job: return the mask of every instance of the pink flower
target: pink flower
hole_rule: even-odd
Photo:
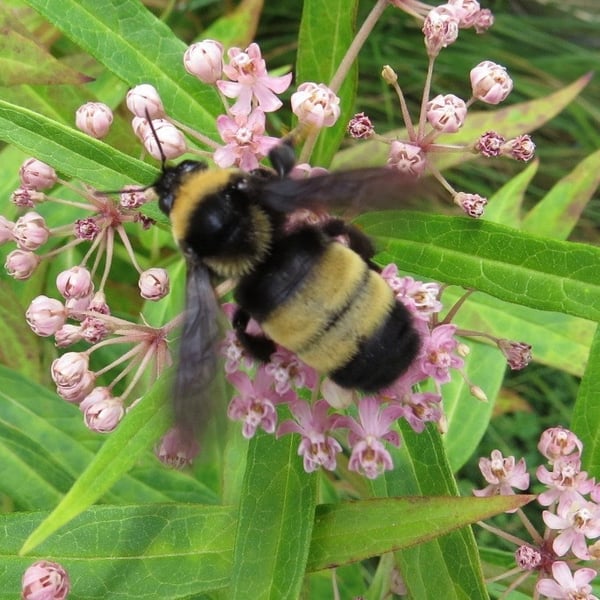
[[[217,149],[214,154],[214,162],[223,169],[234,165],[246,171],[250,171],[257,168],[260,160],[267,155],[270,150],[279,143],[278,138],[263,135],[265,131],[265,113],[261,110],[257,109],[248,115],[239,115],[233,118],[227,115],[222,115],[217,118],[217,128],[226,145]]]
[[[258,427],[271,434],[275,431],[277,416],[275,409],[275,404],[283,400],[291,400],[296,394],[292,394],[287,397],[282,397],[273,390],[273,379],[262,366],[258,370],[253,381],[243,372],[239,371],[229,376],[229,380],[240,393],[240,396],[234,396],[229,405],[228,412],[229,419],[243,421],[242,433],[246,439],[254,436]]]
[[[80,405],[80,409],[84,414],[84,421],[87,427],[93,431],[100,433],[108,433],[114,430],[125,414],[122,398],[112,396],[110,389],[105,387],[97,387],[89,394],[85,398]]]
[[[92,277],[90,271],[84,267],[76,266],[62,272],[57,276],[56,283],[58,291],[65,299],[74,298],[83,298],[91,296],[93,292],[93,286]]]
[[[421,147],[416,145],[395,140],[391,143],[388,155],[387,164],[391,167],[416,178],[423,174],[427,165],[426,155]]]
[[[17,220],[12,231],[14,239],[21,250],[30,251],[36,250],[48,240],[50,233],[43,217],[34,211],[29,211]]]
[[[278,394],[286,394],[292,387],[296,388],[305,387],[311,389],[315,387],[318,379],[317,372],[311,367],[302,362],[295,354],[286,349],[279,347],[276,352],[271,355],[270,362],[266,364],[265,370],[273,379],[275,383],[275,389]]]
[[[195,76],[204,83],[211,85],[215,84],[222,76],[223,68],[223,45],[217,41],[207,39],[190,45],[186,50],[183,61],[186,71]]]
[[[590,568],[585,568],[579,569],[573,574],[570,568],[566,562],[558,561],[552,562],[552,569],[553,579],[545,578],[538,581],[536,585],[536,592],[552,599],[569,600],[598,600],[597,596],[593,595],[593,591],[589,583],[596,576],[597,572]]]
[[[572,457],[567,457],[561,458],[555,461],[551,472],[543,465],[539,467],[536,472],[536,476],[540,482],[546,485],[549,489],[539,495],[538,500],[542,506],[548,506],[557,501],[561,503],[582,500],[582,496],[591,492],[595,483],[593,479],[588,479],[586,472],[580,470],[581,463],[577,454]]]
[[[507,359],[508,364],[512,370],[519,370],[527,366],[532,361],[531,349],[531,345],[523,342],[517,342],[505,339],[500,339],[497,343],[498,347]]]
[[[447,5],[442,5],[432,9],[425,18],[422,30],[425,37],[425,43],[429,57],[436,57],[442,49],[453,43],[458,38],[459,24],[458,18],[452,8]]]
[[[347,132],[352,138],[359,139],[369,139],[374,133],[374,128],[370,119],[363,111],[354,115],[350,120],[347,127]]]
[[[143,130],[143,137],[142,141],[145,148],[151,156],[157,160],[162,160],[162,154],[168,159],[177,158],[187,151],[187,146],[184,135],[175,126],[165,119],[152,119],[152,124],[154,128],[154,132],[148,127]]]
[[[440,95],[427,102],[427,121],[437,130],[444,133],[453,133],[459,130],[464,123],[467,113],[467,107],[463,100],[452,94]]]
[[[490,459],[482,457],[479,461],[479,467],[485,479],[490,485],[481,490],[473,490],[474,496],[512,495],[515,493],[513,487],[523,491],[529,487],[529,475],[526,470],[526,463],[522,457],[517,463],[513,455],[505,458],[499,450],[493,450]]]
[[[502,135],[494,131],[489,131],[479,137],[475,145],[475,150],[486,157],[496,157],[500,155],[505,139]]]
[[[256,101],[256,107],[265,112],[273,112],[280,108],[283,103],[275,96],[282,93],[289,87],[292,77],[291,73],[278,77],[270,77],[267,72],[265,62],[262,58],[260,48],[256,43],[252,43],[244,52],[239,48],[232,48],[227,52],[231,63],[223,66],[223,72],[231,81],[218,80],[216,83],[220,91],[229,98],[237,98],[236,103],[229,109],[232,115],[249,115],[252,109],[252,101]]]
[[[12,251],[8,254],[4,265],[8,275],[18,280],[28,279],[33,273],[41,262],[41,258],[33,252],[17,249]]]
[[[457,326],[452,324],[446,324],[435,327],[428,338],[424,340],[424,349],[423,356],[421,360],[421,367],[425,373],[441,384],[450,382],[450,368],[459,369],[463,367],[464,363],[463,359],[454,354],[457,348],[458,343],[454,336]]]
[[[333,427],[336,416],[328,415],[329,404],[322,399],[312,405],[302,400],[297,400],[289,405],[291,411],[297,421],[288,420],[282,423],[277,430],[277,436],[292,433],[299,433],[302,437],[298,450],[298,454],[303,457],[304,468],[306,472],[311,472],[322,466],[328,470],[334,470],[336,466],[336,454],[342,451],[340,444],[332,437],[326,434]]]
[[[557,507],[557,515],[549,511],[543,511],[543,521],[550,528],[560,532],[553,541],[553,549],[558,556],[564,556],[570,549],[575,556],[583,560],[588,560],[590,556],[585,539],[594,539],[600,536],[600,520],[599,507],[594,503],[579,499],[571,502],[564,502]]]
[[[563,427],[556,427],[545,430],[542,434],[537,447],[541,454],[548,459],[551,463],[559,458],[569,456],[574,454],[581,455],[583,447],[582,443],[575,434]]]
[[[165,116],[164,106],[156,88],[149,84],[140,84],[129,90],[126,96],[126,103],[129,110],[136,116],[145,120],[148,116],[152,119],[159,119]]]
[[[373,397],[366,397],[361,399],[358,406],[359,414],[359,422],[348,416],[340,416],[335,421],[335,428],[349,428],[348,438],[352,449],[349,465],[350,470],[362,472],[370,479],[374,479],[385,470],[392,470],[393,464],[391,456],[383,444],[382,439],[396,446],[400,445],[400,439],[398,433],[390,429],[402,414],[403,410],[401,406],[393,405],[383,408],[378,400]]]
[[[478,194],[472,194],[463,192],[459,192],[454,195],[453,202],[464,211],[466,215],[475,218],[479,218],[483,216],[485,207],[488,202],[486,198],[481,196]]]

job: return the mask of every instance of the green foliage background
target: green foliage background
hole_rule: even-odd
[[[477,404],[460,378],[443,389],[450,430],[443,437],[431,428],[421,435],[403,429],[404,446],[394,454],[396,469],[372,483],[355,476],[341,460],[338,479],[304,474],[293,437],[241,439],[238,426],[218,421],[206,441],[203,458],[190,474],[165,471],[152,456],[151,447],[168,425],[168,382],[159,381],[113,435],[105,439],[84,430],[78,410],[59,400],[49,384],[48,367],[56,352],[47,341],[35,338],[21,317],[32,298],[43,292],[53,296],[55,274],[82,258],[76,251],[66,252],[26,282],[15,282],[0,274],[0,312],[3,328],[0,375],[0,460],[3,467],[0,599],[16,597],[22,572],[35,558],[55,559],[68,569],[73,583],[72,598],[331,598],[331,569],[334,565],[341,597],[382,598],[394,563],[400,566],[413,598],[484,598],[501,587],[485,587],[482,575],[510,565],[510,550],[488,551],[498,543],[483,536],[478,543],[466,525],[526,502],[528,498],[471,499],[471,488],[480,485],[472,465],[494,447],[532,459],[540,430],[559,424],[572,427],[584,441],[586,470],[599,477],[600,337],[595,329],[600,315],[599,203],[595,193],[600,172],[599,83],[585,75],[598,61],[598,19],[585,6],[499,1],[486,4],[496,13],[496,26],[483,37],[467,31],[437,61],[433,93],[469,94],[468,71],[485,58],[507,65],[516,86],[505,107],[470,114],[464,129],[447,141],[467,141],[493,125],[510,136],[532,130],[539,151],[532,164],[481,160],[439,163],[457,188],[492,197],[485,221],[473,222],[439,206],[443,196],[427,195],[428,210],[365,214],[358,220],[379,243],[382,263],[393,261],[410,274],[478,289],[458,315],[459,326],[532,342],[537,364],[505,380],[505,362],[492,347],[474,343],[466,372],[495,402]],[[147,185],[157,174],[156,164],[142,162],[121,101],[128,87],[147,81],[158,87],[169,115],[215,137],[214,116],[220,112],[217,95],[185,74],[180,59],[188,42],[214,36],[229,46],[259,42],[270,69],[294,69],[298,80],[328,80],[372,3],[343,0],[217,2],[167,3],[153,13],[135,0],[98,3],[91,0],[9,0],[0,7],[0,19],[7,33],[0,57],[0,138],[8,144],[2,148],[1,212],[12,219],[17,212],[7,199],[18,183],[18,166],[29,154],[51,163],[62,175],[108,190],[133,181]],[[346,114],[366,110],[382,134],[400,127],[396,102],[379,77],[382,63],[394,66],[416,115],[426,64],[419,27],[402,12],[387,8],[341,93]],[[176,297],[147,308],[135,294],[135,279],[124,256],[118,256],[108,293],[119,297],[118,315],[135,319],[141,310],[156,325],[181,309]],[[371,146],[346,142],[342,123],[319,139],[314,163],[350,166],[383,160]],[[183,283],[183,269],[166,230],[140,233],[136,246],[143,267],[159,264],[170,269],[174,288]],[[116,108],[115,125],[106,141],[95,141],[73,129],[75,108],[94,97]],[[42,208],[52,225],[70,221],[72,212]],[[279,113],[272,130],[280,132],[292,123],[289,114]],[[459,297],[459,288],[450,288],[444,301]]]

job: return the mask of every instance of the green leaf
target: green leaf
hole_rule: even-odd
[[[564,240],[571,234],[588,202],[600,184],[600,149],[580,163],[573,171],[556,183],[553,187],[535,207],[530,210],[523,220],[522,229],[532,233]]]
[[[217,40],[223,44],[224,48],[237,47],[246,48],[250,43],[254,41],[259,19],[263,8],[264,0],[242,0],[231,12],[212,23],[206,30],[202,32],[202,39],[210,39]]]
[[[21,553],[25,555],[57,530],[86,509],[96,501],[128,472],[143,452],[156,442],[167,427],[170,407],[164,400],[169,394],[171,382],[168,377],[163,377],[135,408],[122,421],[116,431],[111,434],[98,452],[95,457],[47,519],[42,522],[24,543]]]
[[[291,599],[298,598],[304,575],[308,554],[316,501],[316,489],[317,475],[304,473],[301,459],[297,456],[297,436],[288,435],[279,439],[261,432],[251,440],[248,453],[246,476],[242,490],[231,583],[230,598]]]
[[[82,180],[99,189],[119,190],[119,184],[136,182],[145,185],[155,180],[158,172],[155,168],[124,154],[103,142],[89,137],[81,132],[24,108],[0,100],[0,139],[13,144],[24,151],[33,154],[39,159],[55,167],[57,171]],[[124,173],[130,178],[125,180]]]
[[[329,84],[354,38],[354,33],[357,5],[357,0],[306,0],[303,4],[303,9],[299,35],[296,68],[296,80],[298,84],[309,82]],[[311,165],[328,165],[337,150],[344,135],[347,123],[354,110],[358,71],[356,62],[350,69],[337,94],[340,98],[341,114],[336,124],[332,127],[322,131],[311,159]]]
[[[89,82],[91,78],[80,73],[55,58],[31,38],[24,25],[16,18],[15,13],[11,14],[0,6],[0,26],[2,33],[0,37],[0,86],[13,86],[26,83],[30,83],[36,85],[81,84]]]
[[[403,269],[436,280],[486,292],[503,300],[544,310],[553,310],[588,319],[600,320],[600,280],[598,268],[600,261],[600,249],[588,245],[557,241],[525,234],[503,226],[470,219],[418,213],[389,211],[364,215],[357,219],[367,233],[377,239],[381,252],[378,258],[382,263],[395,262]]]
[[[308,565],[308,571],[329,568],[421,544],[477,521],[510,509],[509,497],[479,498],[448,497],[429,497],[375,498],[368,500],[328,505],[319,505],[317,509]],[[524,505],[532,500],[533,496],[511,496],[514,507]],[[421,575],[430,571],[424,570]]]
[[[591,476],[599,477],[600,471],[600,429],[598,425],[600,421],[600,326],[597,326],[595,332],[589,355],[588,363],[580,385],[572,417],[572,428],[582,440],[584,444],[582,459],[584,463],[584,468],[589,471]]]
[[[186,72],[183,66],[183,55],[187,46],[174,35],[167,25],[158,19],[140,3],[134,0],[124,0],[119,2],[99,3],[94,0],[65,0],[59,3],[52,0],[27,0],[29,4],[65,33],[70,39],[97,59],[116,75],[131,86],[143,83],[150,83],[158,89],[166,109],[170,116],[182,122],[190,124],[210,137],[216,137],[215,116],[222,111],[222,104],[213,88],[200,83]]]

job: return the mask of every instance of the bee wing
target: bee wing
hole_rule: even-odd
[[[313,209],[323,207],[339,208],[352,207],[364,210],[368,208],[391,208],[399,204],[406,206],[406,200],[416,200],[415,194],[416,180],[394,169],[383,167],[375,167],[328,173],[302,179],[284,178],[271,180],[265,183],[259,201],[268,208],[285,213],[301,208]]]
[[[187,265],[186,298],[186,308],[179,349],[179,360],[176,377],[173,402],[176,423],[181,429],[195,434],[208,419],[211,406],[211,384],[217,368],[217,344],[219,337],[218,317],[219,305],[216,298],[208,269],[200,263],[188,258]]]

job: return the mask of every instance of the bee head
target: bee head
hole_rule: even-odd
[[[165,215],[169,216],[171,212],[178,189],[185,177],[192,173],[199,171],[203,171],[207,169],[207,165],[202,162],[191,160],[185,160],[175,166],[171,167],[163,167],[161,174],[154,184],[153,187],[159,198],[158,203],[160,208]]]

